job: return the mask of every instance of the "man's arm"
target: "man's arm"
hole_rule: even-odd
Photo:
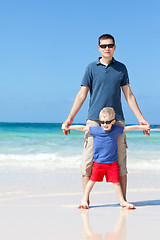
[[[144,118],[139,108],[136,100],[134,94],[133,94],[129,85],[124,85],[126,86],[122,86],[122,90],[124,94],[126,100],[129,106],[138,120],[141,126],[142,125],[147,125],[149,129],[150,129],[150,125]],[[150,134],[150,130],[148,130],[144,130],[143,133],[149,136]]]
[[[131,125],[133,126],[128,126],[124,127],[124,131],[131,131],[140,129],[143,130],[147,131],[151,129],[146,125]]]
[[[82,106],[87,96],[89,89],[90,88],[86,86],[82,86],[80,90],[76,96],[76,97],[73,104],[72,108],[67,119],[63,124],[65,124],[66,127],[70,126],[72,124],[75,117],[78,112]],[[63,131],[66,136],[68,133],[68,131],[64,130]]]
[[[65,124],[62,124],[62,129],[67,131],[73,129],[74,130],[85,131],[89,131],[89,127],[88,126],[80,125],[72,125],[68,127],[65,126]]]

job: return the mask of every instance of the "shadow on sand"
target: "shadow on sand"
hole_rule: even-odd
[[[146,201],[132,202],[130,203],[134,204],[135,207],[140,207],[151,206],[155,206],[159,205],[160,207],[160,200],[148,200]],[[104,205],[97,205],[91,206],[88,208],[92,209],[90,208],[106,207],[120,207],[120,204],[106,204]]]

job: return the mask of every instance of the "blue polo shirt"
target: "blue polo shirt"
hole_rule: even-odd
[[[106,66],[102,64],[101,64],[99,60],[89,64],[84,75],[83,79],[81,83],[81,86],[86,86],[90,88],[90,98],[88,114],[88,119],[93,120],[99,120],[99,114],[101,110],[105,107],[113,107],[115,111],[116,115],[116,120],[124,120],[124,117],[122,109],[121,100],[121,87],[129,84],[129,79],[126,67],[125,65],[117,61],[113,58],[111,62]]]
[[[118,135],[123,133],[124,127],[118,126],[112,126],[111,130],[109,131],[105,131],[102,127],[98,126],[94,127],[89,127],[89,132],[92,136],[93,134],[94,144],[94,157],[93,161],[95,162],[102,163],[112,163],[116,161],[117,161],[117,137]]]

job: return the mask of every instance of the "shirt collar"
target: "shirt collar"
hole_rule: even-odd
[[[101,57],[100,56],[96,62],[97,65],[101,65],[102,63],[100,61]],[[116,60],[115,61],[114,56],[111,61],[108,65],[109,65],[115,62]]]

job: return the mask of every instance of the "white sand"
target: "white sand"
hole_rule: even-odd
[[[0,238],[4,240],[61,240],[87,240],[91,239],[98,240],[145,240],[160,239],[160,188],[157,187],[157,181],[155,185],[146,184],[151,181],[148,179],[154,179],[155,175],[151,175],[147,179],[148,173],[146,174],[132,172],[129,177],[129,182],[128,199],[135,204],[136,208],[135,210],[127,210],[123,209],[119,206],[118,201],[111,184],[97,184],[91,196],[91,206],[89,210],[79,211],[76,207],[81,197],[81,182],[74,183],[73,191],[67,191],[67,176],[71,177],[67,174],[61,174],[61,179],[64,178],[64,185],[66,185],[66,191],[53,192],[47,193],[45,191],[38,194],[18,192],[6,193],[0,196],[0,223],[1,229],[0,234]],[[140,187],[138,181],[142,177],[144,184],[140,183]],[[75,184],[77,190],[75,192]],[[73,188],[70,185],[70,190]],[[73,173],[72,178],[73,180],[74,178]],[[158,175],[155,177],[158,179]]]

